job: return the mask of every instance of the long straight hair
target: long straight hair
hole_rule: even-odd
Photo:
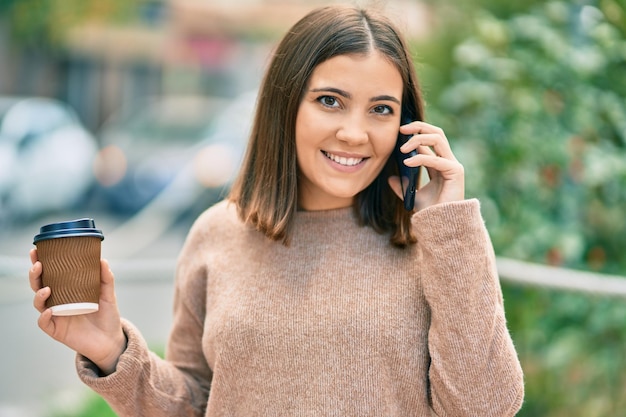
[[[423,120],[423,102],[414,66],[406,42],[392,22],[380,13],[354,7],[335,5],[315,9],[300,20],[292,27],[277,46],[260,88],[255,117],[247,150],[240,173],[231,190],[229,199],[236,203],[241,219],[253,225],[271,239],[288,244],[294,215],[298,200],[298,175],[295,140],[295,124],[299,106],[311,75],[318,65],[338,55],[358,54],[364,55],[376,50],[388,58],[398,69],[403,81],[402,115],[413,120]],[[354,208],[361,224],[370,226],[380,233],[391,233],[390,239],[393,244],[401,246],[416,242],[409,223],[412,212],[405,211],[402,202],[389,187],[387,180],[390,175],[398,175],[398,168],[391,157],[375,180],[355,197]]]

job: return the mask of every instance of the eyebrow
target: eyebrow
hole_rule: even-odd
[[[320,88],[316,88],[309,90],[314,93],[321,92],[328,92],[336,94],[351,100],[352,96],[350,93],[340,89],[332,87],[324,87]],[[402,103],[396,97],[388,95],[381,95],[370,98],[370,102],[383,101],[391,101],[399,105]]]

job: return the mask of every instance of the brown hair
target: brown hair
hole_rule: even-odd
[[[413,63],[406,43],[391,21],[379,13],[353,7],[336,5],[315,9],[295,24],[278,45],[260,88],[255,118],[247,151],[242,168],[229,196],[237,205],[242,220],[250,223],[271,239],[288,242],[294,213],[297,209],[298,194],[297,190],[298,174],[295,144],[295,122],[300,103],[311,74],[317,65],[335,56],[349,54],[368,54],[373,48],[382,53],[398,68],[403,80],[402,115],[413,120],[423,120],[423,103]],[[355,197],[354,208],[361,223],[372,227],[379,233],[391,232],[391,242],[399,246],[416,242],[410,226],[411,212],[404,210],[402,201],[393,193],[387,182],[388,177],[399,172],[391,157],[378,177],[364,190]]]

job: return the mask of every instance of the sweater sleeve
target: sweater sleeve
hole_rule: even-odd
[[[433,410],[439,416],[514,416],[522,405],[524,391],[522,370],[506,324],[502,295],[497,272],[493,248],[481,215],[478,200],[474,199],[429,207],[414,215],[413,220],[418,239],[424,293],[431,311],[431,323],[428,336],[428,342],[431,361],[429,372],[430,394]]]
[[[162,359],[150,351],[145,341],[133,324],[126,320],[122,320],[123,329],[128,341],[127,348],[120,358],[115,372],[107,376],[102,376],[96,365],[82,355],[77,355],[76,364],[79,378],[88,386],[104,398],[119,417],[153,417],[177,415],[194,416],[204,416],[207,393],[187,375],[171,363]]]
[[[123,328],[128,340],[127,348],[120,358],[115,372],[102,378],[98,369],[88,358],[78,355],[77,360],[78,375],[82,381],[103,397],[119,417],[135,417],[204,416],[207,404],[212,376],[212,372],[203,354],[202,340],[204,329],[204,322],[206,294],[206,268],[196,250],[202,244],[203,234],[200,227],[195,227],[191,231],[179,258],[176,275],[172,329],[167,344],[165,360],[150,351],[140,332],[128,320],[122,320]]]

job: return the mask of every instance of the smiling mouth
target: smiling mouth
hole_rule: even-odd
[[[365,160],[367,158],[362,158],[342,157],[335,155],[325,151],[321,151],[326,157],[334,162],[344,166],[354,166],[359,164]]]

